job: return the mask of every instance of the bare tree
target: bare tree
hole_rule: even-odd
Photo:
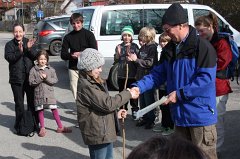
[[[231,25],[235,28],[240,31],[240,21],[239,17],[240,13],[240,0],[198,0],[196,1],[200,4],[204,4],[209,6],[213,8],[223,16],[224,16]]]

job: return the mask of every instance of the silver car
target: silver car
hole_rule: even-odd
[[[50,52],[50,54],[56,56],[56,55],[60,55],[61,52],[62,38],[69,23],[70,17],[70,15],[64,15],[60,16],[56,16],[50,17],[45,18],[38,22],[34,29],[33,34],[34,37],[37,38],[36,45],[37,43],[37,49],[40,50],[44,49]]]

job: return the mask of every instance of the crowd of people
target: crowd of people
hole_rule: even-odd
[[[162,134],[159,136],[153,137],[138,146],[129,154],[128,159],[141,158],[150,159],[173,159],[177,158],[192,159],[217,159],[217,152],[220,152],[224,141],[224,118],[228,98],[228,94],[232,92],[228,78],[222,76],[222,71],[226,69],[232,58],[231,47],[224,38],[218,37],[218,25],[216,16],[212,13],[197,18],[194,27],[188,24],[188,18],[187,13],[179,3],[173,3],[165,12],[162,19],[162,26],[163,32],[159,38],[159,42],[155,42],[156,31],[153,27],[147,26],[141,29],[138,36],[140,48],[133,42],[134,28],[126,25],[122,30],[121,38],[122,42],[116,46],[114,60],[118,65],[118,77],[119,93],[114,96],[109,95],[106,83],[101,77],[102,67],[105,63],[103,55],[97,49],[97,44],[93,33],[83,28],[83,16],[79,13],[73,13],[70,18],[70,22],[74,30],[64,37],[61,52],[61,59],[69,61],[69,72],[70,86],[77,106],[77,125],[80,129],[84,143],[88,146],[91,159],[113,159],[113,144],[120,130],[118,119],[126,118],[129,99],[133,118],[135,112],[146,107],[166,95],[167,99],[158,109],[148,112],[136,122],[136,126],[146,128]],[[14,97],[16,117],[14,127],[18,135],[24,110],[24,94],[26,93],[28,110],[31,110],[36,122],[35,129],[40,137],[44,137],[46,133],[44,118],[44,109],[51,109],[57,124],[56,133],[72,133],[71,129],[63,126],[58,113],[56,99],[54,95],[54,85],[58,80],[55,70],[49,64],[49,57],[46,51],[42,50],[37,52],[32,49],[35,40],[24,38],[24,26],[16,23],[13,28],[14,38],[5,45],[5,58],[9,63],[9,79]],[[162,118],[160,123],[156,124],[155,120],[158,115],[160,109]],[[161,46],[161,53],[157,50]],[[163,136],[172,135],[169,137]]]

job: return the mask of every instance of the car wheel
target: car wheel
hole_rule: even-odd
[[[51,42],[49,50],[50,50],[51,55],[56,56],[60,55],[61,51],[62,42],[60,40],[56,40],[52,42]]]
[[[119,90],[118,81],[117,83],[118,69],[118,63],[117,63],[111,67],[108,78],[108,82],[110,85],[110,87],[116,90]]]

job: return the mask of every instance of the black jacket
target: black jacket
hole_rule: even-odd
[[[136,80],[140,80],[143,76],[147,75],[153,67],[157,64],[158,60],[158,53],[157,48],[158,44],[154,42],[149,42],[151,43],[147,44],[144,45],[140,48],[137,60],[135,61],[138,65],[137,67]]]
[[[77,64],[78,60],[77,59],[73,59],[71,55],[74,52],[81,52],[87,48],[90,48],[97,49],[97,45],[96,40],[94,34],[90,31],[83,28],[79,31],[72,30],[74,31],[72,31],[64,37],[62,47],[61,54],[61,58],[64,60],[69,60],[69,69],[77,70]]]
[[[22,84],[24,82],[25,78],[28,78],[28,75],[30,70],[34,65],[34,61],[36,57],[37,53],[36,51],[28,50],[27,45],[28,40],[27,38],[23,38],[23,53],[21,53],[18,47],[18,42],[15,38],[10,41],[5,45],[5,52],[4,56],[7,61],[8,61],[9,65],[9,83],[13,84],[14,83]]]

